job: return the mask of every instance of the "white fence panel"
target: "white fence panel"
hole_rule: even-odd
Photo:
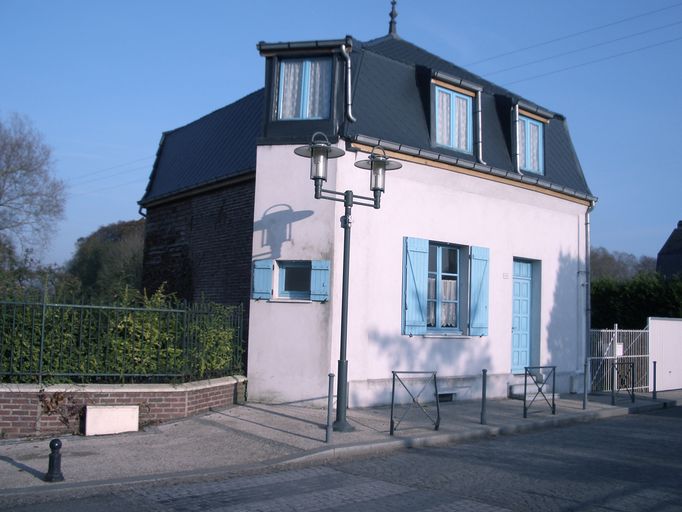
[[[682,319],[656,318],[649,318],[651,361],[657,361],[657,390],[682,389]],[[653,390],[653,372],[650,373],[649,380],[650,385]]]
[[[636,391],[645,392],[649,390],[650,383],[649,368],[649,330],[622,330],[617,325],[612,329],[592,330],[590,340],[590,351],[589,355],[590,365],[591,392],[611,391],[612,387],[612,381],[611,368],[614,361],[618,363],[634,363],[635,381],[634,386]]]

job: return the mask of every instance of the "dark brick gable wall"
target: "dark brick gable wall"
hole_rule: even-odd
[[[233,305],[243,303],[247,320],[250,294],[251,258],[255,188],[255,178],[246,181],[148,208],[146,221],[143,275],[143,285],[148,292],[154,291],[165,281],[167,291],[175,292],[181,298],[192,301],[204,300]]]

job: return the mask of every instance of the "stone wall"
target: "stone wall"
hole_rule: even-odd
[[[245,377],[237,376],[176,385],[164,384],[82,385],[59,385],[42,387],[29,384],[0,384],[0,438],[12,438],[32,436],[42,436],[81,432],[85,405],[139,405],[140,426],[183,418],[242,402],[245,398]]]

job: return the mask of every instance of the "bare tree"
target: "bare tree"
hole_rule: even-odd
[[[5,122],[0,117],[0,237],[12,244],[39,246],[45,243],[55,222],[63,216],[65,198],[64,183],[54,176],[51,149],[44,141],[42,136],[33,126],[27,117],[17,114],[11,114]]]
[[[592,249],[591,254],[591,274],[593,279],[607,278],[622,281],[631,279],[640,273],[655,272],[656,266],[656,259],[649,256],[640,256],[638,259],[634,254],[618,251],[611,252],[602,247],[597,247]]]

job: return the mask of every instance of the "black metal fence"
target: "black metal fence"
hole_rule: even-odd
[[[241,371],[243,306],[229,307],[216,304],[199,304],[175,309],[96,306],[39,302],[0,302],[0,381],[20,383],[66,382],[89,383],[154,382],[183,382],[230,375]]]

